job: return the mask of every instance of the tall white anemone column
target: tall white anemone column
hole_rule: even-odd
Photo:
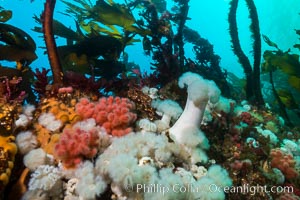
[[[213,81],[203,79],[200,75],[190,72],[186,72],[179,78],[178,85],[182,88],[187,87],[188,94],[186,104],[183,112],[179,118],[175,123],[169,130],[170,137],[178,144],[183,145],[189,149],[190,154],[195,154],[195,151],[201,154],[203,149],[208,149],[209,147],[208,141],[204,134],[200,129],[200,125],[203,117],[206,106],[209,101],[213,104],[217,103],[219,99],[221,92]],[[195,158],[193,162],[204,161],[204,162],[208,159]]]

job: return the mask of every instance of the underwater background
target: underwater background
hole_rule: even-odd
[[[202,1],[190,0],[189,17],[192,19],[187,21],[187,25],[199,32],[201,36],[207,39],[214,45],[215,53],[221,56],[221,66],[239,77],[243,77],[243,71],[234,55],[230,46],[230,39],[228,29],[229,28],[228,21],[229,0],[218,0]],[[270,37],[284,50],[289,48],[298,41],[298,37],[293,30],[300,27],[299,10],[297,6],[300,2],[299,0],[290,0],[284,3],[279,0],[273,0],[259,1],[255,1],[258,12],[260,23],[261,33]],[[1,6],[7,9],[13,10],[13,16],[10,22],[30,34],[35,40],[38,46],[44,46],[44,42],[40,34],[31,30],[36,24],[32,17],[35,15],[40,16],[44,2],[42,1],[34,1],[31,3],[25,0],[1,0]],[[251,53],[249,28],[249,21],[247,12],[245,2],[241,1],[237,15],[242,45],[247,53]],[[129,54],[129,59],[139,64],[145,70],[150,70],[149,62],[150,58],[143,55],[140,44],[135,44],[134,47],[126,47]],[[56,12],[53,17],[61,20],[66,26],[75,27],[72,17],[67,17],[58,12],[65,11],[65,6],[62,2],[58,1],[56,7]],[[48,67],[47,56],[44,54],[42,49],[38,48],[37,53],[39,57],[32,65],[32,67]],[[137,56],[130,56],[130,52],[138,53]],[[167,3],[171,8],[174,3],[171,1]],[[194,57],[187,47],[187,54]],[[61,39],[57,42],[63,44],[65,41]],[[267,48],[267,44],[263,44],[263,49]],[[121,0],[115,2],[123,3]]]
[[[0,0],[0,199],[47,200],[104,199],[133,200],[144,199],[227,200],[246,199],[253,200],[268,199],[273,200],[300,199],[300,9],[300,0],[122,0]]]

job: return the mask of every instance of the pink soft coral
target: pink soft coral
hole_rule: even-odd
[[[294,167],[296,162],[291,154],[287,154],[282,151],[279,149],[272,149],[270,155],[272,159],[271,160],[271,167],[276,168],[277,168],[284,174],[287,179],[291,179],[298,176],[298,172],[296,171]]]
[[[85,157],[90,159],[94,157],[97,153],[97,148],[99,144],[99,136],[96,129],[92,129],[89,131],[85,131],[78,128],[65,128],[63,132],[60,137],[59,142],[55,145],[54,154],[56,158],[62,161],[63,165],[67,168],[72,168],[77,166]]]
[[[108,134],[115,136],[122,136],[132,131],[130,126],[137,118],[136,114],[132,113],[131,110],[134,109],[134,105],[129,99],[125,98],[115,97],[109,96],[108,98],[104,97],[100,98],[98,102],[90,102],[87,98],[82,98],[76,105],[76,111],[83,119],[94,118],[97,124],[104,127]]]
[[[84,98],[80,99],[80,102],[76,104],[76,111],[79,115],[85,119],[92,118],[93,115],[95,111],[95,107],[94,103],[90,102],[87,98]]]

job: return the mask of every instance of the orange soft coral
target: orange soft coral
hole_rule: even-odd
[[[15,102],[13,103],[5,103],[1,102],[1,96],[0,99],[0,126],[1,130],[5,130],[5,133],[10,134],[11,131],[14,123],[14,119],[18,118],[18,115],[21,113],[22,109],[21,105]],[[1,91],[1,87],[0,89]]]
[[[49,113],[53,114],[56,120],[59,120],[63,125],[63,127],[68,127],[80,120],[80,116],[75,112],[75,107],[77,100],[75,99],[69,99],[68,101],[64,101],[64,103],[61,99],[53,98],[46,98],[42,100],[40,107],[40,109],[42,114]],[[51,131],[44,127],[40,124],[35,122],[34,126],[37,139],[42,149],[47,153],[53,155],[54,146],[55,146],[58,141],[60,135],[58,131]]]
[[[87,98],[82,98],[79,103],[76,104],[76,111],[83,119],[94,118],[97,124],[102,126],[106,129],[107,133],[116,136],[122,136],[132,131],[130,126],[137,118],[136,114],[131,112],[134,108],[134,104],[130,100],[126,98],[114,97],[110,96],[106,97],[100,98],[98,102],[90,102]]]
[[[15,138],[14,136],[3,137],[5,136],[0,136],[0,192],[6,184],[9,182],[9,178],[11,174],[11,171],[14,165],[14,162],[15,156],[17,152],[17,147],[15,143],[14,144]]]
[[[69,123],[72,124],[76,123],[79,119],[79,117],[76,113],[74,109],[75,103],[76,105],[76,101],[75,99],[71,99],[69,102],[65,103],[55,98],[47,98],[49,99],[44,99],[41,108],[42,112],[47,112],[52,113],[55,117],[55,118],[59,120],[65,125]]]

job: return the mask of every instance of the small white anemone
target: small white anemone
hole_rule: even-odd
[[[149,165],[154,166],[154,161],[151,157],[147,156],[142,157],[139,161],[139,164],[137,165],[142,166]]]
[[[172,100],[168,99],[164,100],[158,100],[152,101],[151,106],[156,109],[157,113],[160,115],[162,115],[162,120],[161,118],[160,122],[154,122],[160,127],[164,127],[164,129],[166,129],[170,127],[171,120],[177,120],[181,114],[183,110],[182,109],[178,103]],[[157,130],[160,131],[164,131],[162,130]]]
[[[19,133],[16,138],[16,143],[19,149],[19,151],[23,154],[25,154],[34,149],[38,146],[38,142],[35,135],[30,131],[23,131]]]
[[[20,114],[19,117],[15,122],[16,127],[25,127],[29,124],[30,120],[28,116],[24,114]]]
[[[138,126],[141,130],[141,132],[151,132],[155,133],[157,131],[157,127],[155,123],[150,121],[150,120],[145,118],[140,120],[139,119],[137,126],[138,124]]]
[[[26,104],[23,108],[23,114],[24,114],[28,116],[32,116],[33,113],[35,109],[35,106],[30,104]]]
[[[207,169],[203,166],[192,165],[190,170],[195,178],[198,180],[202,177],[206,175],[207,173]]]
[[[24,165],[32,171],[36,170],[39,166],[44,165],[49,165],[53,164],[54,161],[52,155],[47,154],[42,148],[37,148],[39,149],[34,149],[30,151],[25,155],[23,159]]]
[[[148,86],[144,86],[141,90],[144,94],[148,94],[150,88]]]
[[[288,150],[289,153],[294,155],[295,156],[299,156],[300,154],[300,149],[299,145],[295,142],[291,140],[287,139],[283,139],[281,147],[282,147]]]
[[[150,88],[146,86],[145,85],[142,89],[142,92],[147,95],[152,99],[154,99],[158,98],[158,89],[156,88]]]
[[[51,113],[43,113],[39,116],[38,120],[39,124],[40,124],[50,131],[56,131],[62,126],[62,122],[60,120],[56,120],[55,116]]]
[[[222,111],[226,113],[229,113],[234,106],[235,106],[236,102],[234,100],[226,98],[227,97],[220,96],[220,97],[219,101],[215,104],[213,106],[210,102],[208,105],[209,110],[213,110],[217,112],[218,113],[220,113]]]
[[[24,127],[27,126],[32,119],[33,111],[35,110],[35,106],[33,105],[28,104],[24,106],[23,107],[23,113],[19,115],[19,117],[15,122],[16,127],[20,127],[20,126]]]
[[[45,191],[48,191],[53,188],[58,181],[60,181],[61,177],[61,173],[59,169],[53,166],[45,165],[41,165],[37,167],[37,168],[31,175],[31,176],[28,186],[29,184],[29,190],[32,190],[41,189]]]
[[[158,98],[158,89],[156,88],[150,88],[148,94],[149,92],[149,96],[151,99],[155,99]]]

